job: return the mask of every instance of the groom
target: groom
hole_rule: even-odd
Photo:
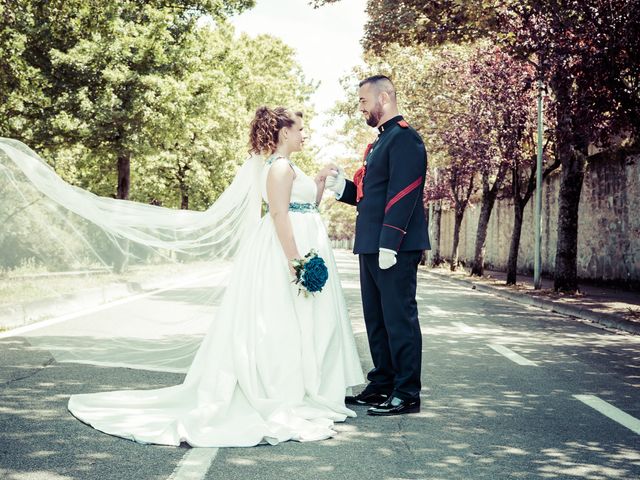
[[[374,366],[367,376],[369,383],[361,394],[345,398],[347,404],[370,405],[368,415],[393,415],[418,412],[420,408],[422,340],[416,300],[417,269],[423,250],[430,248],[423,203],[427,156],[424,144],[418,133],[399,115],[394,85],[387,76],[375,75],[359,83],[359,108],[369,126],[378,128],[378,139],[367,147],[361,168],[356,172],[353,181],[345,179],[341,169],[333,170],[326,180],[326,187],[335,192],[337,200],[357,207],[354,253],[359,255],[360,277],[363,309],[369,344]]]

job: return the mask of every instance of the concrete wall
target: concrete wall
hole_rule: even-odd
[[[608,158],[598,155],[591,159],[588,164],[581,196],[579,214],[578,273],[581,278],[621,281],[640,281],[640,155],[623,158]],[[489,268],[505,271],[513,225],[513,205],[508,199],[496,202],[489,225],[486,246],[486,263]],[[556,172],[545,181],[543,193],[542,226],[542,273],[553,273],[557,238],[558,193],[561,173]],[[533,271],[534,242],[533,231],[534,198],[526,207],[519,254],[519,270],[523,272]],[[469,207],[465,214],[460,237],[459,254],[461,261],[468,262],[473,259],[476,232],[480,205]],[[441,252],[445,257],[450,258],[453,238],[454,218],[453,211],[449,210],[442,213]]]

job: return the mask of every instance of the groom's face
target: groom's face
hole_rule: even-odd
[[[373,84],[368,83],[359,88],[359,109],[363,114],[367,124],[372,127],[378,126],[379,122],[383,115],[383,109],[379,93]]]

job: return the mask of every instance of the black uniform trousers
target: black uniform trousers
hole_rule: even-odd
[[[370,350],[375,367],[366,375],[370,383],[365,389],[366,393],[374,392],[394,395],[405,400],[418,400],[421,389],[421,378],[422,337],[418,317],[416,297],[417,269],[422,255],[422,251],[399,251],[397,255],[397,263],[391,268],[384,270],[379,268],[379,254],[359,254],[362,303]]]

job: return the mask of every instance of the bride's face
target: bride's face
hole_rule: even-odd
[[[305,136],[303,131],[304,127],[302,118],[294,115],[295,123],[290,127],[285,127],[284,137],[284,141],[290,152],[294,152],[301,151],[305,140]]]

